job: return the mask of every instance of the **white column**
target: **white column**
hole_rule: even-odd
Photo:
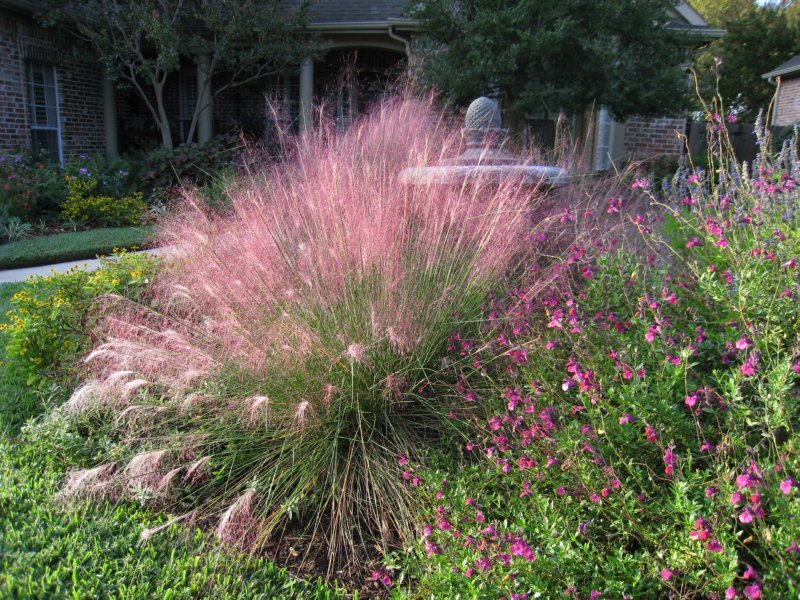
[[[213,135],[213,115],[211,82],[209,76],[210,60],[208,54],[202,54],[197,56],[197,93],[200,100],[200,106],[203,107],[198,116],[197,129],[197,138],[199,143],[204,143],[209,141]]]
[[[300,131],[303,132],[311,130],[313,126],[313,112],[312,108],[313,98],[313,89],[314,67],[312,59],[307,58],[302,61],[301,65],[299,85],[300,105],[299,117]]]
[[[115,83],[106,75],[103,80],[103,113],[105,150],[107,158],[114,158],[119,155],[117,121],[117,116],[115,90]]]

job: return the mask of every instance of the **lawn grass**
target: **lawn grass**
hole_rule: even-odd
[[[97,598],[139,599],[144,598],[213,598],[217,599],[272,598],[327,600],[341,596],[323,582],[297,580],[267,560],[219,551],[213,541],[197,528],[174,526],[143,544],[138,539],[143,529],[166,522],[167,515],[155,513],[133,503],[87,502],[70,507],[55,500],[67,468],[74,463],[91,463],[98,441],[90,442],[68,427],[58,427],[51,421],[33,427],[33,433],[21,429],[24,423],[36,418],[49,399],[62,399],[67,391],[57,387],[45,392],[35,392],[26,386],[9,379],[0,366],[0,598],[38,599]],[[4,320],[10,299],[25,283],[0,284],[0,320]],[[0,359],[4,342],[0,334]]]
[[[149,225],[140,227],[104,228],[85,231],[61,233],[14,242],[0,246],[0,269],[10,269],[44,265],[75,260],[91,259],[99,255],[110,255],[114,248],[127,249],[134,247],[144,247],[153,229]]]

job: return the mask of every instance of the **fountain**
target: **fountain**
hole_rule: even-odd
[[[458,157],[444,161],[439,165],[404,169],[400,174],[400,182],[413,185],[438,184],[460,185],[474,181],[501,181],[507,178],[521,179],[532,186],[560,187],[567,184],[567,173],[559,167],[529,164],[523,159],[505,152],[502,148],[502,142],[506,132],[501,126],[501,116],[499,107],[495,101],[486,97],[479,97],[470,104],[466,114],[464,132],[467,142],[467,150]]]

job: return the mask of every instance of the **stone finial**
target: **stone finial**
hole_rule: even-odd
[[[503,132],[501,125],[501,113],[497,102],[485,96],[475,99],[469,106],[466,113],[464,131],[470,144],[482,144],[491,139],[497,140]]]

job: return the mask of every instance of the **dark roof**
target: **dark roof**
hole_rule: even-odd
[[[763,78],[767,78],[781,76],[796,74],[800,74],[800,55],[797,55],[766,74],[762,75]]]
[[[406,8],[409,0],[310,0],[309,21],[312,25],[326,23],[333,24],[379,22],[384,23],[391,20],[407,19]],[[285,0],[284,4],[290,9],[300,5],[299,0]]]

